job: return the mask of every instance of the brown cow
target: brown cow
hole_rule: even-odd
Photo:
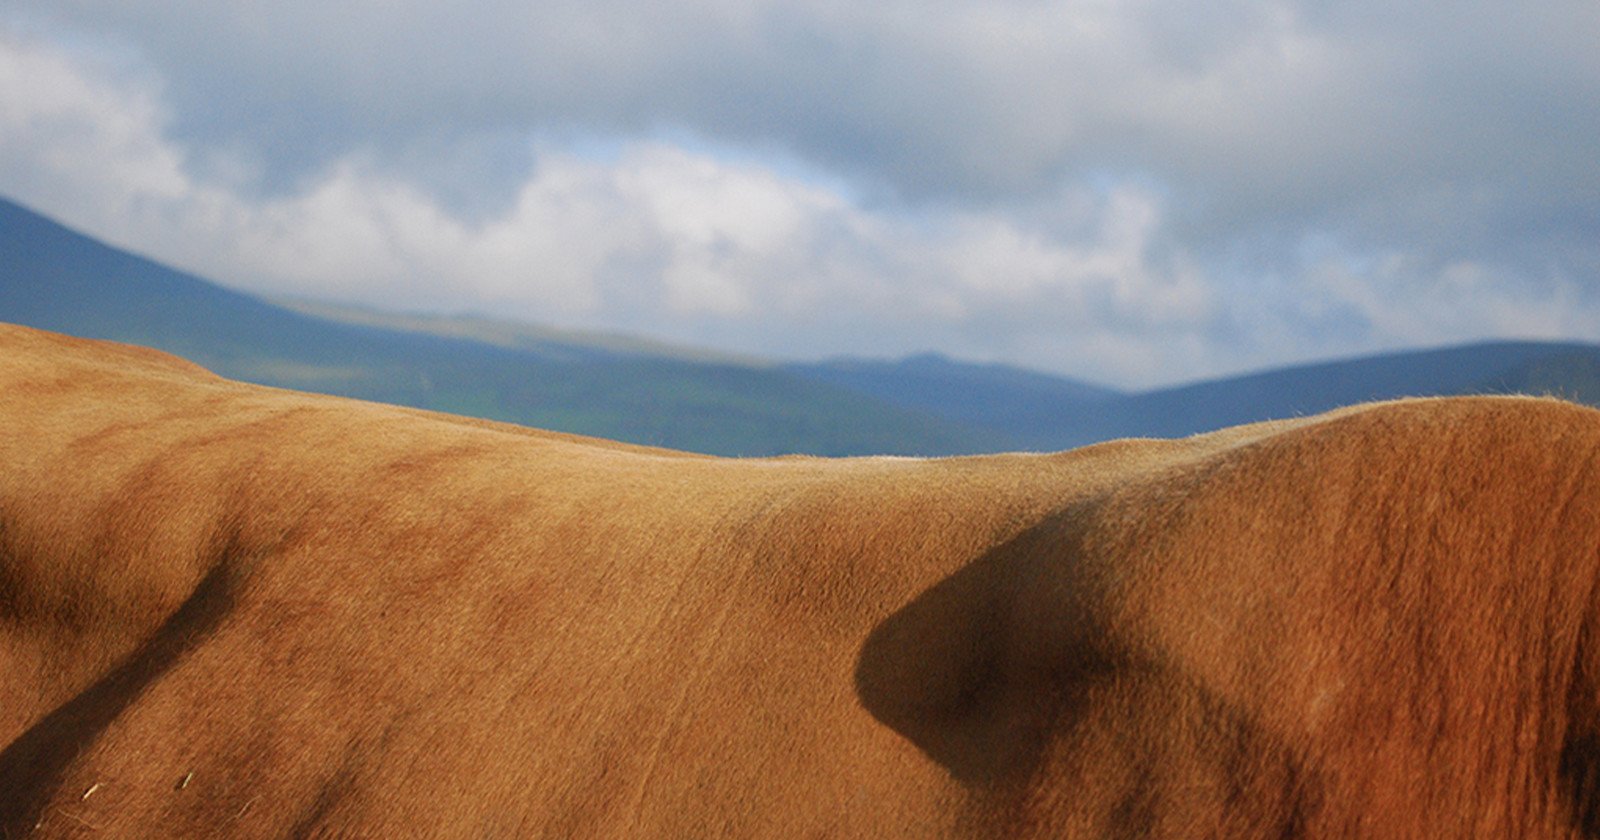
[[[936,459],[734,460],[701,457],[231,382],[156,352],[0,326],[0,835],[21,836],[492,836],[1595,837],[1600,823],[1600,659],[1595,586],[1600,565],[1600,413],[1547,399],[1481,398],[1387,403],[1174,441],[1122,441],[1059,454]]]

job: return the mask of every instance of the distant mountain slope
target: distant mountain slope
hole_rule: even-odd
[[[499,419],[547,428],[716,454],[761,455],[794,452],[821,454],[938,454],[1003,449],[1013,444],[1001,433],[972,428],[775,369],[727,363],[713,363],[551,341],[539,346],[506,346],[418,331],[331,321],[280,307],[94,241],[14,204],[0,200],[0,319],[71,334],[137,343],[179,354],[227,376],[262,383]]]
[[[845,359],[819,363],[780,365],[618,336],[577,333],[479,318],[398,315],[299,301],[291,309],[232,291],[89,239],[0,199],[0,319],[93,338],[109,338],[167,349],[233,378],[497,419],[545,428],[717,454],[957,454],[1016,448],[1062,449],[1117,437],[1185,435],[1258,420],[1306,415],[1370,399],[1469,393],[1551,393],[1600,405],[1600,346],[1575,343],[1495,342],[1312,364],[1134,394],[1001,365],[978,365],[927,355],[896,361]]]
[[[1403,397],[1483,393],[1553,394],[1600,406],[1600,346],[1574,343],[1532,342],[1489,342],[1458,347],[1404,352],[1304,365],[1132,394],[1003,366],[966,364],[934,356],[915,357],[898,362],[851,360],[792,366],[788,369],[905,407],[931,412],[961,424],[997,429],[1024,447],[1045,450],[1068,448],[1119,437],[1177,437],[1260,420],[1304,416],[1355,403]]]
[[[474,315],[447,315],[383,312],[346,304],[291,298],[276,298],[268,301],[286,309],[330,321],[475,341],[506,348],[532,350],[556,357],[576,351],[588,353],[597,350],[615,353],[711,364],[723,364],[750,367],[773,367],[772,363],[751,357],[652,340],[626,334],[570,330]]]
[[[1556,393],[1582,399],[1566,376],[1600,363],[1600,346],[1571,343],[1502,341],[1447,348],[1401,352],[1293,367],[1137,394],[1119,401],[1082,428],[1080,440],[1100,439],[1107,435],[1179,436],[1247,422],[1315,414],[1344,405],[1380,399],[1483,393]]]
[[[375,336],[323,330],[316,322],[102,244],[11,203],[0,201],[0,318],[41,328],[159,347],[211,366],[229,360],[291,354],[302,357],[331,355],[341,341],[373,340]]]
[[[924,354],[897,361],[846,358],[817,363],[786,365],[787,369],[814,379],[850,389],[908,409],[929,412],[961,424],[995,429],[1014,439],[1020,447],[1055,448],[1075,432],[1064,429],[1085,416],[1098,413],[1127,395],[1115,390],[1070,379],[997,364],[972,364],[955,361],[936,354]]]
[[[1510,392],[1554,395],[1579,402],[1600,406],[1600,355],[1593,346],[1578,345],[1569,350],[1558,349],[1522,363],[1483,383],[1482,390],[1496,392]]]

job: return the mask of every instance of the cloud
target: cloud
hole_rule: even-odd
[[[159,92],[74,62],[44,45],[10,40],[0,50],[0,92],[47,91],[33,104],[6,96],[7,183],[22,186],[18,198],[51,206],[88,199],[74,214],[91,231],[249,290],[425,308],[477,310],[572,326],[624,328],[690,341],[717,340],[746,351],[814,355],[824,352],[894,353],[946,344],[970,355],[996,355],[996,342],[1053,367],[1130,323],[1185,330],[1208,317],[1211,293],[1196,276],[1147,261],[1162,211],[1153,197],[1122,187],[1065,197],[1082,218],[1072,238],[1051,237],[998,214],[947,210],[914,216],[862,207],[840,191],[763,166],[654,140],[624,143],[611,156],[589,157],[559,148],[531,148],[535,164],[504,211],[476,223],[461,220],[432,198],[357,153],[346,157],[292,191],[264,198],[190,173],[182,147],[172,141]],[[1114,370],[1118,375],[1147,376],[1150,370]]]
[[[1600,59],[1591,48],[1600,23],[1588,0],[1552,0],[1534,9],[1483,4],[1340,4],[1248,0],[1058,4],[1026,0],[854,3],[831,0],[677,0],[671,3],[479,0],[466,7],[411,0],[330,4],[283,0],[271,8],[190,0],[148,5],[103,0],[17,0],[18,8],[136,44],[172,87],[179,137],[231,142],[297,173],[373,144],[399,155],[415,144],[490,134],[513,127],[633,134],[668,125],[738,142],[779,143],[801,156],[916,195],[1005,194],[1051,184],[1057,174],[1088,165],[1127,167],[1188,183],[1233,212],[1315,211],[1356,201],[1384,176],[1393,186],[1507,174],[1562,182],[1587,154],[1600,114]]]
[[[473,309],[569,326],[626,329],[749,352],[808,356],[936,350],[1140,385],[1359,351],[1505,335],[1598,338],[1600,173],[1590,139],[1600,131],[1600,12],[1576,0],[1517,10],[1418,3],[1398,9],[1266,0],[1167,3],[891,2],[475,2],[470,9],[406,0],[328,4],[111,3],[99,0],[19,0],[0,21],[0,191],[120,243],[247,289],[427,309]]]
[[[104,61],[96,68],[91,55],[72,53],[35,40],[13,37],[0,29],[0,120],[0,164],[8,190],[21,194],[52,194],[65,186],[77,200],[107,197],[107,187],[116,200],[109,213],[121,212],[137,196],[177,198],[187,187],[182,158],[161,136],[167,115],[157,90],[152,90],[147,80],[117,80],[118,73]],[[71,178],[55,177],[62,172],[72,172]]]

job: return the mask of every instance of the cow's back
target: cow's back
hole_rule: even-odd
[[[0,428],[0,542],[0,829],[61,834],[649,835],[1227,835],[1560,836],[1586,819],[1597,721],[1590,629],[1597,550],[1596,413],[1547,400],[1487,399],[1393,403],[1175,442],[1121,442],[1055,455],[945,459],[719,460],[231,383],[160,354],[0,327]]]

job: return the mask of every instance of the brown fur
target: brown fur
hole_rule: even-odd
[[[719,460],[235,383],[150,351],[0,326],[0,836],[532,836],[1538,837],[1600,837],[1600,656],[1595,585],[1600,564],[1600,413],[1547,399],[1487,398],[1393,402],[1175,441],[1122,441],[1059,454],[938,459]]]

